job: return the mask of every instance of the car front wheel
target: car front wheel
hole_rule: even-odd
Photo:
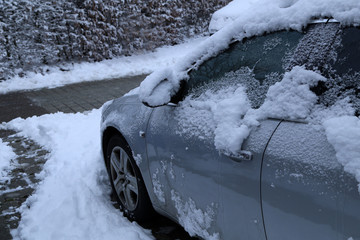
[[[119,204],[125,215],[131,220],[135,220],[139,222],[143,222],[148,221],[153,212],[153,209],[141,175],[140,171],[133,158],[131,150],[121,137],[117,136],[113,136],[110,140],[107,149],[107,157],[106,162],[111,183],[113,190],[116,194]]]

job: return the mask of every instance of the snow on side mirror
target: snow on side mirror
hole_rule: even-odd
[[[179,102],[182,98],[183,94],[185,90],[185,80],[178,81],[174,78],[173,73],[170,69],[164,69],[164,70],[156,72],[150,75],[141,83],[140,88],[139,95],[140,99],[146,106],[151,107],[156,107],[165,105],[171,102],[175,103]]]

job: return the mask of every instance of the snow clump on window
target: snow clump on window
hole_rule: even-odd
[[[243,142],[250,133],[251,129],[259,125],[259,121],[269,118],[290,119],[305,119],[311,114],[318,98],[309,88],[315,85],[320,81],[324,81],[327,79],[319,74],[298,66],[291,71],[285,74],[282,81],[278,82],[269,88],[263,105],[257,109],[252,108],[244,87],[240,84],[227,86],[226,84],[219,88],[211,87],[203,93],[199,95],[191,94],[184,100],[176,110],[176,117],[178,120],[180,128],[177,133],[185,136],[196,136],[201,139],[206,139],[214,138],[214,144],[217,150],[229,153],[235,153],[240,150]]]

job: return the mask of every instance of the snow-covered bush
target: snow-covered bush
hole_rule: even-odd
[[[136,52],[153,49],[165,44],[175,44],[180,42],[185,38],[206,32],[210,18],[211,13],[225,5],[230,0],[186,1],[175,0],[171,1],[161,0],[67,0],[49,1],[35,0],[5,0],[0,2],[0,81],[5,79],[9,76],[16,74],[22,75],[26,70],[46,71],[43,65],[52,65],[65,62],[98,61],[121,55],[129,55]]]

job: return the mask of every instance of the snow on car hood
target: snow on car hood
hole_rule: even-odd
[[[316,17],[322,18],[327,17],[333,17],[345,25],[360,25],[360,1],[356,0],[319,0],[315,2],[310,0],[235,0],[214,14],[210,26],[211,29],[221,29],[216,33],[208,38],[194,48],[192,52],[180,60],[173,66],[157,71],[150,75],[141,83],[139,93],[140,100],[154,106],[165,104],[170,101],[171,96],[179,89],[181,80],[188,80],[187,71],[192,67],[196,68],[203,62],[228,47],[229,43],[234,39],[240,40],[244,38],[265,33],[286,29],[300,30]]]

